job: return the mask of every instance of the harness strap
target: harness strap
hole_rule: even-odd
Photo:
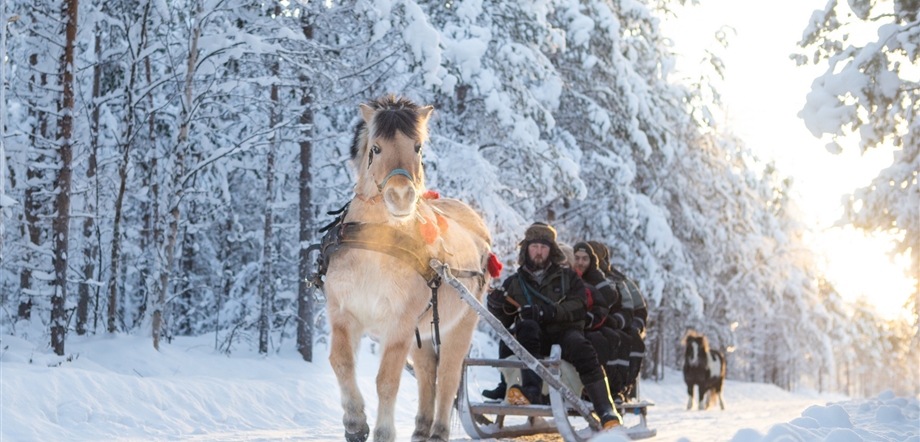
[[[430,309],[433,316],[432,322],[435,348],[440,346],[438,299],[438,289],[441,284],[441,278],[428,263],[431,257],[424,242],[385,224],[344,222],[349,204],[338,210],[329,212],[330,215],[340,215],[333,221],[319,231],[325,233],[322,241],[320,258],[318,259],[319,269],[314,279],[318,280],[325,272],[333,255],[342,248],[351,247],[387,254],[409,265],[425,279],[431,291],[431,299],[423,315]],[[462,270],[457,272],[455,277],[462,278],[484,277],[483,271]],[[404,169],[396,169],[388,175],[384,182],[394,175],[405,175],[411,180],[411,176]],[[421,349],[421,338],[417,326],[415,330],[417,345]]]

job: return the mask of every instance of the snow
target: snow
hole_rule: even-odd
[[[342,439],[341,408],[335,378],[327,360],[329,348],[321,341],[314,348],[314,363],[303,362],[289,339],[276,345],[276,350],[263,357],[243,343],[237,343],[229,354],[214,351],[215,336],[179,337],[155,352],[149,338],[122,334],[91,337],[68,336],[68,356],[58,357],[46,347],[18,337],[2,336],[0,359],[0,441],[94,440],[289,441],[336,441]],[[788,392],[771,385],[728,380],[724,390],[727,410],[685,410],[687,393],[680,372],[668,371],[661,382],[642,381],[641,396],[657,403],[649,410],[649,426],[659,431],[654,441],[726,441],[739,442],[853,440],[904,441],[920,438],[920,407],[916,398],[895,397],[889,390],[873,398],[859,400],[808,391]],[[371,422],[377,412],[374,380],[379,357],[371,340],[363,339],[358,361],[358,378]],[[404,372],[397,405],[396,418],[398,441],[411,434],[417,405],[415,380]],[[479,390],[492,387],[497,380],[497,372],[483,368],[471,371],[470,393],[476,398]],[[497,351],[493,342],[483,332],[477,332],[472,353],[489,356]],[[451,440],[469,440],[454,417]],[[595,442],[622,440],[610,434],[594,438]],[[637,423],[635,416],[626,416],[627,426]],[[29,333],[21,326],[18,334]],[[543,440],[560,440],[549,435]]]

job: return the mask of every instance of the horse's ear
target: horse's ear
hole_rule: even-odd
[[[428,105],[418,109],[418,113],[420,118],[420,123],[426,123],[430,117],[434,109],[432,105]]]
[[[370,106],[366,104],[362,103],[360,106],[360,110],[363,118],[368,126],[370,128],[373,117],[375,113],[375,109]]]

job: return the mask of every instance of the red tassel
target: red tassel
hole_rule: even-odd
[[[448,223],[446,219],[441,215],[436,213],[435,216],[436,216],[437,224],[441,232],[442,233],[447,231],[448,227]]]
[[[421,224],[420,222],[419,226],[421,234],[426,243],[430,245],[436,240],[439,235],[439,232],[437,227],[431,220],[426,218],[427,223]]]
[[[432,190],[428,190],[421,196],[425,199],[439,199],[440,197],[439,193],[436,191]]]
[[[498,259],[494,253],[490,253],[487,265],[488,270],[492,278],[497,278],[500,276],[503,266],[503,265]]]

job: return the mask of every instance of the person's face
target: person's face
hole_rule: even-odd
[[[582,273],[587,270],[590,263],[590,256],[586,252],[580,251],[576,251],[574,255],[574,265],[575,269]]]
[[[528,247],[528,254],[531,261],[537,269],[543,268],[546,266],[550,252],[550,247],[541,243],[531,243]]]

